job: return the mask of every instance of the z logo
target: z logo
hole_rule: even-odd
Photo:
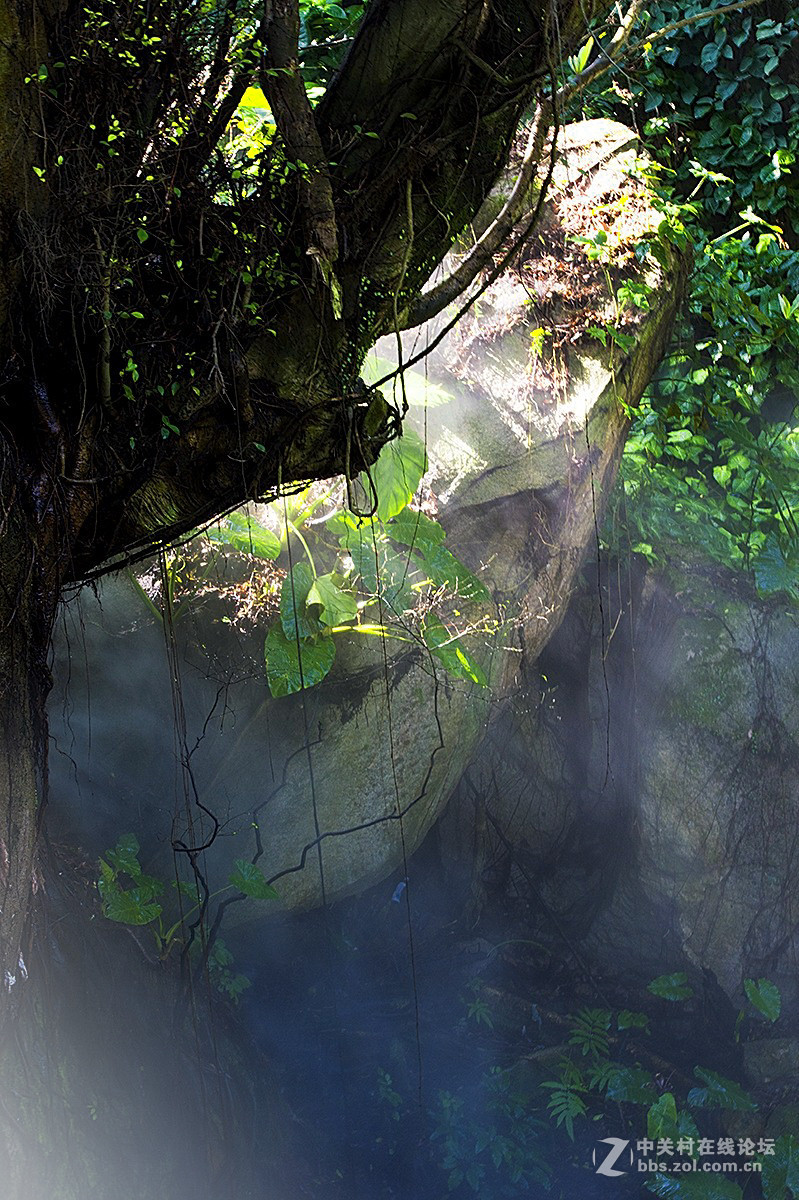
[[[614,1169],[614,1165],[626,1147],[630,1144],[628,1140],[616,1138],[601,1139],[603,1143],[611,1146],[611,1150],[596,1167],[597,1152],[595,1148],[592,1155],[592,1160],[596,1168],[596,1173],[609,1177],[615,1177],[625,1174],[626,1172]],[[632,1150],[629,1157],[632,1164]]]

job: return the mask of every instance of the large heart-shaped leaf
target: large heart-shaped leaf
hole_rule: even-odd
[[[692,1107],[717,1107],[734,1111],[754,1111],[757,1106],[751,1096],[736,1082],[708,1069],[697,1066],[694,1071],[695,1076],[706,1086],[690,1089],[686,1102]]]
[[[103,890],[102,897],[102,906],[105,917],[115,922],[133,925],[145,925],[156,919],[162,913],[162,906],[151,899],[151,894],[143,895],[138,888],[123,890],[117,887]]]
[[[313,572],[306,562],[298,562],[282,584],[280,602],[281,623],[284,635],[289,640],[313,638],[323,627],[316,613],[307,609],[308,595],[314,582]]]
[[[357,605],[354,595],[340,586],[340,576],[330,573],[316,578],[308,592],[306,602],[308,606],[319,605],[321,609],[319,620],[327,627],[334,627],[354,620],[357,615]]]
[[[400,407],[405,400],[410,407],[426,408],[437,408],[452,402],[454,396],[440,385],[430,380],[424,372],[406,368],[401,374],[390,379],[379,388],[390,401]],[[396,364],[388,359],[371,353],[365,361],[362,371],[362,376],[367,383],[375,383],[378,379],[391,375],[396,371]]]
[[[656,996],[674,1002],[690,998],[693,994],[693,990],[687,980],[687,975],[683,971],[662,975],[651,981],[647,989]]]
[[[750,1002],[759,1013],[772,1024],[778,1020],[781,1012],[781,996],[779,988],[770,980],[763,978],[756,981],[747,978],[744,984],[746,994]]]
[[[106,856],[111,866],[115,872],[123,871],[133,878],[137,878],[141,873],[141,867],[138,861],[138,856],[140,847],[137,839],[133,833],[121,835],[114,849],[107,852]]]
[[[775,535],[769,534],[763,547],[753,564],[753,570],[758,591],[761,595],[768,596],[783,592],[796,596],[799,587],[795,565],[787,561]]]
[[[274,624],[268,633],[265,644],[265,654],[268,682],[272,696],[279,697],[294,693],[319,683],[330,671],[335,657],[335,647],[331,637],[321,637],[316,641],[287,638],[280,624]]]
[[[411,547],[423,556],[431,555],[445,538],[445,531],[439,523],[420,511],[405,509],[394,518],[386,527],[386,532],[393,538],[403,544]]]
[[[626,1067],[619,1067],[609,1075],[607,1084],[606,1095],[609,1100],[633,1103],[641,1105],[650,1105],[656,1093],[655,1085],[650,1073],[640,1068]]]
[[[370,472],[371,479],[377,498],[377,514],[384,522],[395,516],[405,508],[415,493],[427,466],[427,457],[422,439],[412,430],[406,430],[401,435],[384,446]],[[362,483],[368,495],[371,491],[368,480],[362,477]]]
[[[443,544],[445,535],[442,527],[423,513],[406,509],[386,526],[386,532],[394,539],[410,547],[421,568],[436,587],[444,587],[464,599],[485,603],[490,602],[490,596],[484,584],[458,559]]]
[[[278,894],[255,864],[239,859],[234,862],[234,870],[229,878],[229,884],[248,896],[255,899],[278,899]]]
[[[273,560],[279,556],[281,549],[281,542],[273,531],[257,523],[254,519],[239,512],[232,512],[219,525],[211,528],[207,532],[208,537],[212,542],[230,545],[240,551],[263,558]]]
[[[762,1187],[765,1200],[785,1200],[787,1191],[796,1200],[799,1196],[799,1139],[794,1135],[782,1135],[775,1141],[774,1154],[763,1155],[762,1178]]]

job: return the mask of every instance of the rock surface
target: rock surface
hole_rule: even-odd
[[[222,669],[223,647],[212,665],[201,648],[221,639],[196,616],[176,628],[177,656],[165,656],[163,630],[122,578],[100,588],[101,605],[85,594],[66,619],[51,717],[57,748],[52,767],[54,803],[63,812],[77,776],[83,811],[63,819],[64,829],[97,853],[133,829],[166,871],[165,840],[198,847],[213,833],[209,811],[221,824],[203,859],[211,888],[223,885],[235,859],[253,860],[277,886],[282,905],[303,908],[355,891],[401,868],[443,809],[485,731],[490,702],[515,687],[521,649],[536,655],[559,623],[612,481],[627,429],[625,405],[638,399],[667,345],[686,265],[674,261],[669,279],[653,261],[640,268],[631,247],[658,222],[635,164],[632,134],[613,123],[587,122],[588,130],[567,136],[554,195],[518,272],[502,276],[428,363],[438,405],[429,404],[424,376],[411,378],[420,401],[409,418],[425,436],[431,466],[426,482],[453,551],[478,574],[493,596],[489,615],[500,632],[471,638],[470,649],[486,666],[490,690],[448,678],[421,644],[400,645],[367,639],[340,639],[335,669],[323,684],[301,695],[272,700],[258,660],[263,631]],[[648,310],[622,316],[607,282],[647,277],[653,290]],[[596,220],[606,234],[607,264],[590,263],[575,236],[593,237]],[[228,909],[237,920],[261,913],[263,907],[249,902]],[[603,341],[585,330],[591,319],[620,333]],[[126,733],[119,737],[119,710],[126,712]]]
[[[525,868],[546,913],[603,969],[633,980],[690,967],[709,973],[736,1006],[745,1006],[743,980],[769,978],[781,988],[784,1010],[796,1001],[796,937],[799,891],[799,619],[787,605],[759,599],[739,576],[694,558],[665,572],[625,568],[599,585],[592,567],[562,627],[520,692],[509,721],[489,733],[484,757],[469,769],[470,791],[481,796],[514,854],[514,870]],[[461,855],[475,816],[462,796],[453,802],[441,829],[453,860]]]

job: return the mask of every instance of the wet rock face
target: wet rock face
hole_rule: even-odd
[[[734,995],[743,978],[780,975],[792,968],[796,949],[794,936],[799,898],[796,887],[799,858],[799,762],[797,686],[799,682],[799,629],[792,614],[740,594],[735,580],[693,570],[678,584],[668,672],[663,673],[659,727],[650,731],[651,745],[644,767],[641,811],[643,836],[650,844],[651,883],[673,899],[685,950],[695,960],[713,970],[725,990]]]
[[[382,644],[378,639],[339,639],[334,670],[323,684],[298,696],[272,700],[263,673],[263,629],[225,651],[217,629],[199,612],[176,627],[176,658],[168,663],[163,630],[125,579],[108,581],[67,615],[51,711],[53,804],[64,832],[98,853],[133,830],[169,875],[169,839],[190,848],[208,840],[212,812],[220,827],[205,859],[211,887],[224,883],[235,859],[253,860],[275,882],[284,906],[301,909],[363,888],[400,866],[436,821],[485,732],[492,700],[514,691],[522,649],[534,657],[559,625],[615,473],[627,427],[624,405],[639,398],[668,342],[686,264],[674,261],[670,273],[652,261],[641,266],[631,248],[658,220],[636,168],[632,134],[614,123],[588,122],[583,132],[568,131],[551,201],[517,272],[500,279],[428,363],[437,404],[427,405],[425,384],[407,419],[425,436],[431,466],[426,482],[452,551],[476,572],[493,596],[486,615],[499,633],[471,637],[468,649],[482,662],[491,686],[482,689],[448,677],[420,642]],[[647,308],[620,315],[611,286],[635,276],[651,287]],[[602,263],[587,259],[579,236],[604,235]],[[623,343],[586,332],[592,321],[624,328]],[[245,920],[262,911],[244,902],[229,909],[230,919]],[[81,799],[76,813],[70,808],[76,777]]]
[[[470,767],[471,781],[536,882],[542,902],[595,962],[623,977],[647,979],[689,964],[711,973],[735,1004],[742,1003],[744,978],[770,978],[782,989],[784,1008],[795,998],[796,925],[799,903],[799,621],[781,605],[760,601],[738,578],[713,565],[696,561],[666,574],[625,567],[597,582],[596,569],[589,570],[564,624],[539,661],[525,701],[485,743],[486,757]],[[453,802],[441,829],[456,842],[458,805]]]

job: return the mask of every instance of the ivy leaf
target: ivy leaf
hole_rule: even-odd
[[[652,981],[648,986],[648,990],[653,994],[661,998],[671,1001],[678,1001],[690,998],[694,994],[692,989],[687,982],[687,976],[683,971],[661,975]]]
[[[316,578],[308,592],[306,602],[307,606],[316,605],[321,606],[320,619],[325,626],[330,627],[347,623],[355,619],[358,611],[356,600],[352,593],[342,589],[335,580],[341,577],[331,573]]]
[[[219,525],[206,531],[206,535],[212,542],[230,545],[237,550],[266,559],[274,560],[280,555],[281,545],[279,538],[270,530],[257,523],[254,519],[239,512],[232,512]]]
[[[745,980],[744,986],[747,997],[756,1010],[767,1020],[772,1023],[777,1021],[781,1012],[781,995],[779,989],[773,982],[764,978],[757,981],[750,979]]]
[[[484,672],[478,663],[465,652],[459,638],[453,635],[435,614],[429,613],[425,618],[422,632],[425,643],[451,674],[482,687],[488,687],[488,682]]]
[[[691,1089],[687,1097],[687,1104],[692,1107],[717,1107],[733,1111],[753,1111],[758,1107],[751,1096],[736,1082],[728,1079],[710,1070],[696,1066],[694,1070],[695,1076],[704,1083],[705,1087]]]
[[[302,641],[287,638],[281,626],[276,623],[269,630],[265,643],[265,654],[268,682],[272,696],[281,697],[318,684],[330,672],[335,656],[335,645],[330,637],[322,637],[315,641]]]
[[[709,42],[703,47],[700,58],[701,65],[705,71],[709,73],[713,72],[718,62],[722,49],[713,42]]]
[[[229,884],[248,896],[255,899],[278,899],[278,894],[273,887],[269,884],[261,871],[255,864],[239,859],[234,862],[235,869],[229,878]]]
[[[427,465],[426,451],[421,438],[412,430],[405,430],[401,435],[383,447],[377,460],[371,469],[371,477],[377,496],[377,515],[385,522],[403,510],[416,492]],[[368,494],[372,494],[368,479],[362,476],[361,481]]]
[[[316,614],[307,610],[308,596],[314,581],[314,576],[308,564],[303,561],[295,564],[291,572],[284,581],[281,588],[280,607],[281,624],[284,635],[289,641],[312,638],[322,630],[322,624]]]

